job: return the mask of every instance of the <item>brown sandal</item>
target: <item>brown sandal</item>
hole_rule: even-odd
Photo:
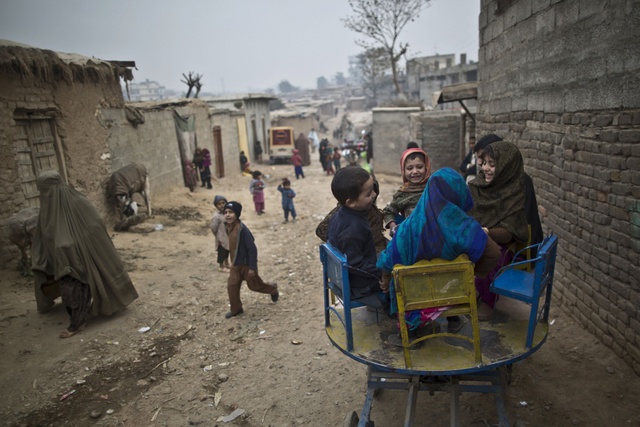
[[[69,338],[75,335],[83,329],[84,329],[85,325],[83,323],[78,329],[74,331],[70,331],[67,329],[64,330],[60,332],[59,337],[59,338],[63,339],[65,338]]]

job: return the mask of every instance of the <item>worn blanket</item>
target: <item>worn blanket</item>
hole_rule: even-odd
[[[147,170],[144,165],[136,163],[132,163],[117,170],[111,176],[108,185],[108,195],[112,197],[117,195],[124,194],[130,197],[134,193],[144,190],[144,185],[147,175]]]

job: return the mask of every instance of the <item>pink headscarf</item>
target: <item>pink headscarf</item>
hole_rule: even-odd
[[[400,163],[401,165],[401,171],[403,182],[403,189],[407,189],[410,187],[415,187],[419,186],[423,188],[428,179],[431,175],[431,169],[430,160],[426,152],[419,148],[412,148],[404,151],[401,157]],[[409,156],[414,153],[418,153],[424,155],[425,167],[426,171],[425,178],[420,183],[416,184],[409,183],[409,181],[405,178],[404,169],[406,161]]]

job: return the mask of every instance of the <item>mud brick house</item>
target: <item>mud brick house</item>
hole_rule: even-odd
[[[133,62],[109,61],[40,49],[8,41],[0,41],[0,227],[0,268],[10,268],[10,262],[19,258],[19,251],[7,238],[4,225],[9,217],[23,208],[39,205],[39,196],[35,184],[37,175],[43,170],[56,169],[72,187],[84,193],[93,203],[109,227],[115,220],[115,215],[105,196],[106,182],[113,171],[132,162],[143,163],[149,172],[152,196],[175,186],[185,186],[183,170],[184,160],[192,158],[195,147],[208,148],[212,154],[212,172],[217,179],[240,174],[239,154],[242,140],[246,147],[247,133],[243,111],[215,108],[200,99],[184,99],[125,104],[120,84],[131,80]]]
[[[12,214],[23,208],[39,204],[35,181],[40,170],[57,169],[68,183],[88,196],[99,207],[103,193],[102,182],[111,169],[107,140],[108,131],[98,123],[94,116],[98,108],[107,107],[123,108],[124,104],[120,86],[120,79],[128,80],[132,78],[131,67],[136,65],[132,62],[105,61],[93,58],[44,50],[5,40],[0,42],[0,222],[3,226],[2,238],[0,242],[0,267],[18,252],[4,235],[4,225]]]

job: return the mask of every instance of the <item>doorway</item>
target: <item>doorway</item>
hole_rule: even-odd
[[[215,126],[213,129],[213,142],[215,161],[215,173],[217,178],[221,178],[225,176],[223,151],[222,147],[221,128],[220,126]]]
[[[14,144],[16,148],[16,162],[24,196],[29,207],[39,207],[39,192],[36,185],[37,176],[43,171],[54,170],[59,172],[65,182],[68,182],[61,148],[56,135],[54,118],[30,115],[23,119],[15,117],[16,129],[16,135],[14,139]]]

